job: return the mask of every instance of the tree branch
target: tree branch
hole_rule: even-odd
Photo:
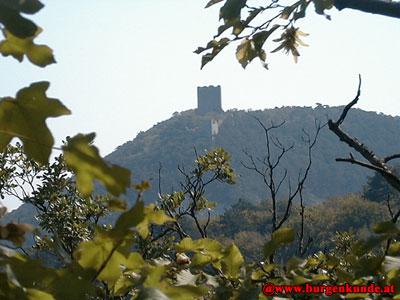
[[[361,90],[361,76],[359,73],[359,84],[356,96],[344,109],[340,117],[336,123],[338,126],[342,124],[344,120],[347,115],[348,111],[358,102],[360,96]]]
[[[397,18],[400,18],[400,2],[394,1],[395,2],[390,1],[374,0],[335,0],[334,5],[339,11],[343,9],[348,8],[374,14]]]
[[[398,158],[400,158],[400,154],[394,154],[392,155],[387,157],[382,160],[386,163],[391,160]]]

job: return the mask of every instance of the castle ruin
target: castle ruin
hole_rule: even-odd
[[[197,88],[198,104],[197,111],[202,114],[205,114],[211,112],[223,112],[221,105],[221,88],[218,84],[218,86],[199,87]]]

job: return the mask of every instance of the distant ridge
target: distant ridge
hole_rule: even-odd
[[[246,162],[246,157],[242,150],[246,147],[253,155],[261,157],[266,145],[262,129],[254,117],[258,118],[267,125],[272,121],[276,123],[286,120],[286,124],[275,133],[285,145],[295,142],[295,149],[287,155],[282,165],[290,171],[292,180],[296,180],[297,172],[304,166],[307,159],[307,152],[301,140],[302,128],[313,135],[315,118],[325,123],[328,117],[335,119],[340,115],[343,107],[332,107],[317,105],[317,108],[305,107],[285,107],[253,111],[230,110],[226,112],[211,112],[199,115],[195,110],[184,111],[165,121],[159,123],[147,131],[139,133],[136,138],[120,146],[105,158],[110,162],[119,164],[132,170],[133,182],[151,179],[153,189],[144,196],[150,202],[157,200],[158,172],[160,162],[162,166],[161,188],[164,193],[171,192],[172,188],[179,189],[179,181],[183,179],[177,169],[177,165],[183,165],[188,171],[192,168],[195,157],[194,147],[200,155],[207,149],[222,147],[233,155],[233,166],[240,176],[236,185],[228,186],[217,184],[209,188],[207,195],[210,201],[218,202],[220,212],[225,207],[235,203],[241,198],[255,203],[269,196],[261,179],[253,172],[242,167],[241,161]],[[357,166],[336,162],[334,158],[347,156],[351,149],[339,141],[337,137],[325,127],[321,133],[313,155],[313,163],[310,175],[306,184],[305,195],[308,204],[318,203],[331,196],[361,191],[367,177],[372,172]],[[382,157],[400,151],[399,118],[353,108],[346,119],[343,128],[358,138]],[[286,194],[283,188],[282,197]]]

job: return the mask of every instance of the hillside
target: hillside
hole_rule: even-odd
[[[179,182],[184,179],[177,169],[178,164],[188,170],[192,169],[195,156],[194,148],[200,154],[204,154],[204,149],[222,147],[232,155],[232,163],[239,177],[236,185],[226,186],[218,183],[208,189],[208,199],[219,203],[219,211],[236,202],[241,198],[254,203],[268,197],[262,179],[253,171],[244,168],[241,162],[246,163],[248,159],[242,149],[246,149],[256,157],[262,157],[265,149],[264,131],[254,117],[258,117],[267,126],[272,120],[276,124],[285,121],[284,125],[274,133],[286,147],[294,142],[295,148],[283,159],[282,166],[288,170],[292,183],[296,181],[299,170],[305,166],[307,159],[307,149],[302,141],[302,128],[312,135],[315,130],[314,126],[315,118],[325,123],[328,117],[336,119],[342,111],[342,107],[329,107],[320,105],[315,108],[307,107],[284,107],[259,111],[242,111],[232,110],[221,113],[198,114],[194,109],[177,114],[171,118],[157,124],[147,131],[139,133],[136,138],[120,146],[112,153],[106,157],[108,161],[119,164],[132,170],[132,177],[134,184],[143,180],[150,180],[154,188],[145,196],[149,202],[156,200],[158,191],[158,171],[161,163],[161,188],[164,193],[169,192],[173,189],[179,189]],[[313,163],[310,175],[306,184],[305,195],[308,204],[319,203],[328,197],[361,191],[363,185],[371,172],[358,166],[336,162],[334,158],[348,156],[350,149],[325,127],[321,132],[313,154]],[[399,118],[353,108],[347,117],[343,128],[361,140],[379,155],[384,156],[395,153],[400,149]],[[287,194],[287,185],[282,190],[282,198]]]
[[[120,146],[105,158],[110,162],[118,164],[132,170],[132,180],[134,184],[144,180],[150,180],[153,188],[145,194],[146,202],[153,202],[157,199],[159,166],[162,165],[161,176],[161,189],[164,194],[180,188],[179,182],[185,180],[176,167],[183,166],[188,171],[193,168],[196,148],[199,155],[204,153],[204,149],[222,147],[232,154],[232,164],[238,176],[236,185],[224,185],[217,183],[208,187],[206,196],[209,200],[219,203],[215,212],[221,212],[241,199],[254,203],[259,202],[269,196],[260,176],[253,171],[244,168],[241,162],[248,163],[248,157],[242,152],[245,148],[256,157],[262,157],[266,145],[263,130],[254,117],[258,118],[268,126],[272,120],[277,124],[285,120],[285,124],[275,132],[284,145],[288,146],[294,142],[296,147],[282,160],[282,167],[288,170],[292,183],[296,181],[299,170],[305,166],[307,159],[307,149],[302,141],[302,128],[312,135],[314,131],[314,120],[318,119],[324,122],[330,117],[336,119],[341,112],[342,107],[317,106],[317,108],[305,107],[286,107],[256,111],[242,111],[232,110],[221,113],[198,114],[194,109],[177,114],[171,118],[155,125],[147,131],[139,133],[136,138]],[[316,147],[313,152],[313,162],[310,174],[305,187],[305,200],[308,205],[322,202],[331,196],[343,195],[352,192],[360,192],[367,176],[372,175],[371,171],[354,165],[336,162],[334,158],[348,156],[350,149],[338,140],[338,138],[325,127],[321,131]],[[346,119],[343,128],[362,141],[380,156],[386,156],[400,150],[399,118],[353,108]],[[11,220],[31,223],[37,220],[31,220],[35,212],[33,207],[25,205],[7,215],[5,221]],[[218,132],[211,133],[211,120],[219,121]],[[284,197],[288,193],[287,185],[282,187],[280,196]],[[128,193],[128,197],[132,203],[136,196],[133,190]],[[101,192],[99,185],[97,190]]]
[[[328,117],[337,118],[343,107],[334,107],[318,106],[317,108],[305,107],[286,107],[256,111],[241,111],[233,110],[221,113],[199,114],[194,110],[177,113],[171,118],[157,124],[147,131],[139,133],[136,138],[120,146],[107,157],[108,161],[119,164],[132,170],[132,180],[134,184],[144,180],[150,180],[153,188],[145,194],[146,202],[153,202],[157,199],[159,166],[162,165],[160,185],[163,193],[169,193],[174,189],[179,189],[179,182],[185,180],[176,167],[183,166],[187,172],[193,168],[195,156],[194,147],[200,155],[207,149],[222,147],[232,154],[232,164],[239,176],[235,185],[224,185],[217,183],[208,187],[206,196],[209,200],[219,203],[215,212],[221,212],[242,199],[255,204],[269,197],[261,178],[253,171],[244,168],[241,162],[247,163],[248,159],[242,149],[246,149],[256,157],[262,157],[266,144],[263,130],[254,117],[259,118],[266,126],[272,121],[277,124],[285,120],[285,124],[275,132],[281,143],[288,146],[295,142],[295,147],[282,161],[282,166],[288,170],[292,184],[296,181],[299,170],[305,166],[307,159],[307,149],[301,139],[303,128],[312,135],[314,131],[314,120],[318,119],[325,123]],[[372,172],[363,168],[349,164],[336,162],[334,158],[347,156],[350,150],[325,126],[321,132],[316,146],[313,152],[313,162],[309,178],[306,183],[304,198],[308,205],[319,203],[330,197],[361,191],[367,177]],[[400,149],[399,118],[352,108],[343,127],[351,134],[357,137],[382,157],[395,153]],[[31,205],[25,204],[3,217],[5,222],[14,221],[38,224],[34,217],[36,211]],[[127,194],[131,203],[137,198],[133,190]],[[280,196],[287,196],[287,185],[282,187]],[[103,221],[113,223],[110,217]],[[101,193],[101,187],[96,190]]]

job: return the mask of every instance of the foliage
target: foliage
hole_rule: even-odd
[[[320,251],[329,252],[335,248],[334,240],[336,233],[344,233],[350,231],[358,238],[367,238],[371,236],[373,225],[383,220],[389,220],[391,216],[386,206],[365,199],[359,194],[349,194],[344,196],[332,197],[321,203],[307,207],[305,215],[305,230],[312,240],[303,257]],[[230,208],[226,209],[224,213],[213,218],[210,223],[210,237],[221,241],[225,246],[233,242],[239,247],[248,263],[252,263],[262,260],[263,256],[260,250],[269,238],[269,230],[272,222],[271,215],[272,201],[265,201],[255,204],[241,200]],[[277,261],[287,261],[294,255],[299,256],[298,245],[299,236],[296,236],[296,241],[282,248],[277,254]],[[286,226],[294,228],[297,234],[301,231],[301,217],[300,213],[301,209],[298,204],[294,204],[292,213],[287,222]],[[285,202],[278,202],[278,215],[284,214],[285,208]]]
[[[305,17],[307,9],[312,2],[315,7],[315,11],[319,14],[327,16],[324,11],[333,7],[333,1],[322,1],[316,0],[312,1],[302,0],[296,2],[288,5],[277,1],[266,2],[262,5],[256,6],[250,6],[246,0],[223,0],[219,1],[210,1],[206,7],[210,7],[221,1],[225,3],[220,10],[220,17],[223,21],[223,25],[219,27],[213,40],[208,43],[206,47],[200,47],[194,52],[199,54],[209,50],[212,51],[202,55],[202,67],[214,59],[217,54],[224,48],[230,44],[237,41],[242,41],[236,50],[236,58],[244,69],[254,58],[258,57],[263,65],[267,68],[266,59],[267,55],[264,46],[268,40],[278,43],[271,52],[275,52],[282,50],[287,53],[291,53],[296,62],[299,55],[298,46],[308,46],[299,38],[307,35],[294,26],[297,20]],[[226,34],[226,30],[231,30],[231,35]],[[278,36],[274,40],[273,36]],[[277,34],[281,32],[280,36]]]
[[[211,61],[226,47],[239,41],[241,42],[236,49],[236,58],[244,69],[255,58],[259,58],[263,66],[268,69],[266,49],[273,53],[281,50],[287,54],[291,53],[296,63],[299,56],[299,46],[309,46],[300,39],[309,35],[302,32],[295,24],[307,16],[310,10],[309,6],[313,6],[316,13],[330,19],[327,11],[335,7],[340,10],[344,8],[348,8],[400,18],[398,11],[400,6],[399,2],[394,1],[393,5],[386,5],[381,1],[369,1],[367,5],[364,1],[349,1],[318,0],[281,1],[277,0],[256,2],[245,0],[210,0],[206,6],[207,8],[221,2],[223,3],[219,11],[219,18],[224,23],[217,28],[217,33],[205,47],[199,47],[194,53],[202,54],[201,68]]]
[[[83,197],[78,191],[75,183],[62,155],[55,158],[53,163],[42,166],[26,156],[20,143],[16,143],[15,147],[9,144],[0,156],[0,167],[2,171],[0,177],[0,195],[3,199],[6,196],[15,198],[36,208],[36,217],[39,222],[39,226],[44,230],[46,234],[51,234],[51,240],[46,236],[36,235],[36,249],[48,249],[45,239],[51,242],[57,241],[65,252],[71,256],[78,244],[91,238],[94,230],[93,225],[98,223],[100,217],[106,214],[110,197],[96,196]]]
[[[231,184],[235,184],[235,176],[234,171],[230,165],[230,155],[221,148],[217,148],[212,151],[206,151],[205,155],[198,155],[195,163],[197,168],[187,173],[184,168],[178,167],[185,179],[181,184],[181,190],[172,192],[171,194],[162,194],[160,189],[159,199],[159,208],[167,212],[168,215],[176,220],[174,228],[166,229],[176,231],[182,237],[187,236],[179,223],[181,219],[187,216],[191,218],[195,223],[200,234],[203,238],[207,237],[207,228],[209,224],[211,213],[211,209],[216,206],[216,203],[208,201],[204,196],[206,187],[216,181]],[[207,220],[204,224],[200,224],[198,214],[203,211],[207,211]]]

